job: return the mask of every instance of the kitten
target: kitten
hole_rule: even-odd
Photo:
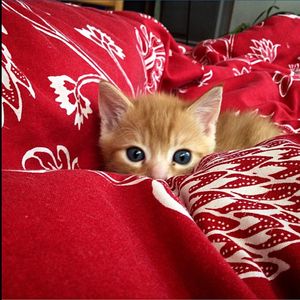
[[[101,129],[99,141],[103,156],[106,171],[144,175],[154,178],[165,179],[172,176],[190,173],[203,156],[216,151],[247,148],[274,136],[281,134],[280,130],[267,118],[263,118],[251,112],[247,112],[236,115],[234,111],[220,112],[223,88],[219,86],[213,88],[191,104],[183,101],[177,97],[165,94],[144,95],[133,101],[128,99],[122,92],[106,81],[101,81],[99,88],[99,107],[101,122]]]

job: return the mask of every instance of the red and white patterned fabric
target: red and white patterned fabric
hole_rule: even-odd
[[[242,33],[204,41],[192,48],[177,44],[164,26],[148,16],[132,12],[103,11],[53,1],[7,0],[2,2],[2,120],[3,272],[3,298],[300,298],[300,250],[300,18],[292,15],[274,16]],[[192,102],[214,85],[224,83],[223,109],[232,108],[239,110],[251,108],[263,115],[269,115],[288,133],[245,150],[211,154],[202,160],[191,175],[174,177],[164,181],[141,177],[102,172],[98,146],[99,122],[97,101],[98,83],[101,79],[109,80],[131,97],[162,90],[175,93]]]

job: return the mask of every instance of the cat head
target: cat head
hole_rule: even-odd
[[[172,176],[190,173],[202,157],[214,151],[215,141],[216,123],[219,115],[222,96],[222,87],[218,86],[213,88],[191,104],[183,101],[174,96],[165,94],[143,95],[134,100],[130,100],[119,90],[111,84],[101,80],[99,88],[99,107],[101,122],[100,137],[99,141],[102,152],[106,171],[143,175],[155,178],[165,179]]]

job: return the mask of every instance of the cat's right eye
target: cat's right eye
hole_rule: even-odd
[[[126,150],[126,154],[128,159],[133,162],[137,162],[141,161],[145,159],[145,154],[143,150],[137,147],[131,147]]]
[[[188,164],[191,160],[192,156],[190,151],[185,149],[180,149],[175,152],[173,156],[173,162],[175,162],[179,164],[184,165]]]

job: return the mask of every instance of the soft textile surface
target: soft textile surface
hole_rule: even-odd
[[[300,18],[292,15],[276,16],[242,33],[200,43],[192,49],[176,43],[163,25],[145,15],[131,12],[108,12],[50,1],[3,1],[2,6],[2,76],[3,252],[3,298],[220,298],[299,298],[300,256],[299,212],[300,208],[300,120]],[[178,94],[188,101],[193,101],[214,85],[222,83],[224,87],[224,99],[221,109],[232,108],[240,110],[251,108],[263,115],[270,115],[288,134],[249,149],[209,155],[203,159],[191,175],[174,177],[165,182],[141,177],[102,173],[98,144],[99,121],[97,101],[99,79],[109,80],[130,96],[162,90]]]

